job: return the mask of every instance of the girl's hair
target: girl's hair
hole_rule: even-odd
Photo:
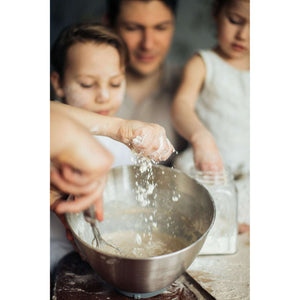
[[[50,56],[52,65],[54,69],[62,78],[64,73],[65,66],[67,53],[68,49],[73,45],[77,43],[81,43],[92,42],[96,44],[105,44],[109,45],[113,47],[118,51],[120,58],[120,62],[121,68],[126,67],[129,60],[128,51],[126,45],[120,37],[116,34],[99,23],[95,22],[81,23],[69,26],[64,29],[60,34],[52,47]]]
[[[115,27],[117,18],[120,12],[120,7],[122,2],[126,0],[106,0],[106,9],[109,25],[111,27]],[[177,1],[178,0],[159,0],[163,3],[170,9],[174,16],[176,15]],[[136,0],[134,1],[138,1],[149,2],[153,0]]]
[[[214,16],[218,16],[218,15],[223,7],[225,6],[229,6],[233,5],[236,1],[240,1],[238,0],[215,0],[213,6],[213,14]],[[244,0],[249,2],[251,0]]]

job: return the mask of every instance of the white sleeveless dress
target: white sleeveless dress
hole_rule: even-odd
[[[75,250],[70,242],[66,237],[66,231],[64,226],[58,218],[55,213],[51,211],[50,214],[50,268],[51,272],[53,271],[60,259],[70,252]],[[114,158],[114,162],[112,167],[115,167],[123,165],[128,165],[133,164],[134,160],[134,156],[129,148],[123,144],[108,137],[102,136],[94,136],[98,141],[113,154]]]
[[[243,190],[239,191],[240,197],[248,198],[240,203],[239,214],[239,221],[249,223],[249,216],[242,216],[247,209],[249,210],[249,203],[245,206],[245,202],[249,201],[249,182],[250,160],[250,79],[250,72],[238,70],[227,63],[212,50],[201,50],[197,53],[203,58],[206,68],[206,75],[202,90],[196,104],[196,111],[199,118],[214,137],[219,150],[220,150],[224,163],[230,168],[234,175],[243,175],[243,178],[248,177],[247,183],[243,182]],[[190,147],[175,160],[175,167],[188,173],[194,165],[192,148]],[[236,186],[240,187],[240,181]]]

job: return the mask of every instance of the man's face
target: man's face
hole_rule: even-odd
[[[155,0],[147,2],[127,0],[128,1],[122,1],[119,15],[117,19],[116,26],[117,31],[126,43],[129,51],[130,59],[130,68],[142,76],[147,76],[157,71],[167,55],[172,39],[174,31],[174,16],[172,12],[163,2]]]

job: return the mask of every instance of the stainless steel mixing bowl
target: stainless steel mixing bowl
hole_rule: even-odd
[[[199,252],[214,221],[215,215],[215,208],[212,198],[206,189],[195,180],[178,170],[160,166],[153,166],[153,178],[147,172],[141,173],[138,166],[125,166],[111,169],[104,193],[104,221],[97,225],[103,235],[117,231],[134,230],[138,232],[143,232],[149,224],[144,221],[146,217],[154,213],[157,224],[155,230],[187,241],[188,246],[178,251],[156,257],[138,258],[129,258],[110,254],[94,248],[81,234],[92,235],[90,227],[84,220],[82,213],[76,214],[67,214],[67,220],[79,249],[91,266],[105,281],[124,293],[144,294],[151,293],[165,289],[182,274],[191,264]],[[153,180],[156,185],[155,190],[148,197],[150,202],[145,208],[137,201],[136,192],[137,187],[144,187],[149,180]],[[180,198],[176,202],[178,195]]]

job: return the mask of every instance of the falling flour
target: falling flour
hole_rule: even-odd
[[[147,225],[146,228],[146,232],[144,232],[143,236],[147,236],[148,240],[152,242],[154,231],[158,228],[156,217],[157,209],[155,206],[155,201],[154,201],[157,197],[156,186],[157,188],[157,183],[154,183],[153,165],[155,161],[141,155],[134,153],[135,160],[134,163],[139,168],[135,175],[136,181],[135,180],[136,194],[136,200],[142,207],[151,208],[153,209],[153,214],[148,218],[143,219]],[[176,190],[172,190],[172,195],[171,200],[174,202],[178,202],[181,196]],[[137,143],[142,143],[142,137],[137,136],[134,142]],[[141,241],[139,233],[136,237],[136,241]],[[162,175],[166,172],[162,171]],[[175,179],[177,174],[174,174]],[[166,198],[165,201],[169,201]]]
[[[135,153],[134,159],[135,159],[134,163],[139,167],[137,172],[135,176],[136,180],[135,182],[136,190],[136,199],[139,204],[143,207],[146,207],[150,205],[150,196],[154,194],[157,184],[154,183],[152,164],[155,162],[150,159],[146,157],[139,155]],[[141,181],[141,177],[144,173],[147,176],[142,180]]]
[[[136,166],[134,195],[138,206],[151,210],[151,214],[146,216],[141,216],[141,222],[144,222],[143,231],[142,233],[137,230],[127,230],[105,233],[103,234],[103,238],[107,241],[118,247],[122,250],[122,256],[131,257],[137,257],[142,258],[162,255],[177,251],[187,246],[188,243],[171,234],[163,233],[160,230],[158,218],[157,197],[158,193],[157,188],[158,183],[154,177],[153,167],[154,161],[148,158],[133,152],[134,154],[134,165]],[[181,196],[177,191],[175,187],[169,198],[160,200],[162,201],[171,201],[178,202]],[[111,254],[119,255],[119,253],[110,247],[104,246],[102,250]],[[172,226],[172,216],[169,216],[166,225],[167,227]],[[143,141],[142,137],[136,137],[133,142],[137,144]],[[162,170],[162,174],[164,175],[166,171]],[[87,239],[92,239],[92,236]]]

